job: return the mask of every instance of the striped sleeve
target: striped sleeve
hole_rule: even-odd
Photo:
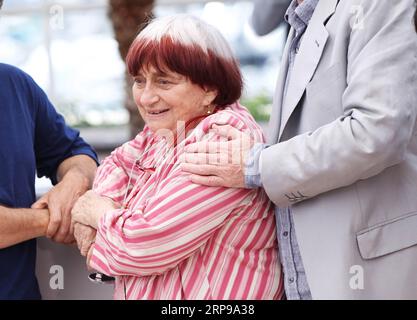
[[[108,275],[116,276],[125,275],[138,276],[159,275],[173,268],[189,257],[203,246],[211,236],[223,226],[226,221],[246,208],[257,194],[254,190],[217,187],[210,187],[193,184],[177,165],[159,185],[155,195],[142,201],[136,210],[121,209],[106,213],[100,221],[92,257],[90,263],[91,267]]]
[[[134,212],[127,210],[118,210],[106,214],[100,222],[91,263],[92,267],[106,274],[115,276],[124,275],[143,276],[161,274],[173,268],[200,248],[216,230],[220,228],[233,211],[237,211],[248,197],[248,191],[243,189],[209,188],[190,183],[186,177],[178,174],[170,178],[166,186],[160,191],[160,195],[150,199],[149,203],[141,210]]]

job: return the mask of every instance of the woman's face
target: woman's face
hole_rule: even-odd
[[[135,78],[135,82],[133,86],[133,96],[140,113],[145,122],[153,132],[163,129],[176,130],[178,121],[186,122],[196,117],[206,114],[210,105],[216,96],[216,92],[203,89],[199,86],[194,84],[184,76],[170,71],[162,73],[150,66],[149,68],[141,70]]]

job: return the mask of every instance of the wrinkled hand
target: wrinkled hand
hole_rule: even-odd
[[[97,230],[98,223],[101,217],[108,211],[113,210],[118,208],[118,205],[110,199],[106,197],[102,197],[91,190],[86,192],[83,196],[81,196],[75,204],[71,212],[72,216],[73,223],[80,223],[91,227]]]
[[[94,242],[96,237],[96,231],[94,228],[79,223],[75,223],[74,226],[74,234],[80,254],[83,256],[87,256],[88,252],[89,252],[90,248]]]
[[[68,173],[60,182],[31,206],[34,209],[48,209],[50,214],[50,218],[46,233],[47,237],[52,239],[57,242],[68,244],[74,242],[73,229],[71,222],[71,209],[80,196],[86,192],[89,187],[84,178],[76,174]]]
[[[218,186],[240,188],[245,188],[245,167],[249,152],[254,144],[254,140],[250,135],[239,130],[229,125],[213,125],[212,130],[224,141],[208,141],[191,144],[185,147],[184,153],[181,158],[181,167],[183,171],[191,174],[189,179],[194,183],[210,186]]]
[[[92,244],[89,249],[86,257],[86,263],[87,269],[91,271],[92,270],[94,269],[90,266],[90,263],[94,247],[94,244]]]

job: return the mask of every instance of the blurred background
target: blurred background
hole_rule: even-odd
[[[124,58],[131,42],[144,22],[152,16],[158,17],[178,13],[188,13],[198,16],[219,29],[230,43],[240,63],[245,83],[245,88],[241,103],[249,108],[256,120],[265,128],[271,109],[271,104],[286,34],[286,28],[283,24],[267,36],[258,37],[250,27],[250,18],[253,8],[253,1],[161,0],[5,0],[0,15],[0,62],[14,65],[29,73],[44,90],[60,113],[64,115],[68,124],[78,129],[85,140],[94,146],[102,159],[113,149],[128,140],[139,131],[143,125],[131,97],[131,80],[125,72]],[[111,298],[112,286],[97,287],[86,280],[87,272],[76,250],[62,250],[62,246],[55,245],[44,239],[40,239],[38,274],[44,297],[48,299],[92,299]],[[50,266],[56,264],[65,266],[66,289],[53,290],[48,285],[51,277]],[[38,196],[52,187],[47,179],[37,179],[36,185]]]

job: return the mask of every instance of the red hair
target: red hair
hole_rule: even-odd
[[[202,88],[217,90],[218,94],[213,103],[220,107],[224,107],[235,102],[241,97],[243,85],[241,73],[237,62],[234,58],[228,59],[219,56],[209,49],[205,52],[203,49],[196,45],[185,45],[178,42],[174,42],[169,36],[163,36],[160,41],[143,38],[136,38],[130,47],[126,59],[126,64],[129,72],[132,76],[136,76],[141,69],[151,66],[162,72],[169,70],[187,77],[193,83],[198,85]]]

